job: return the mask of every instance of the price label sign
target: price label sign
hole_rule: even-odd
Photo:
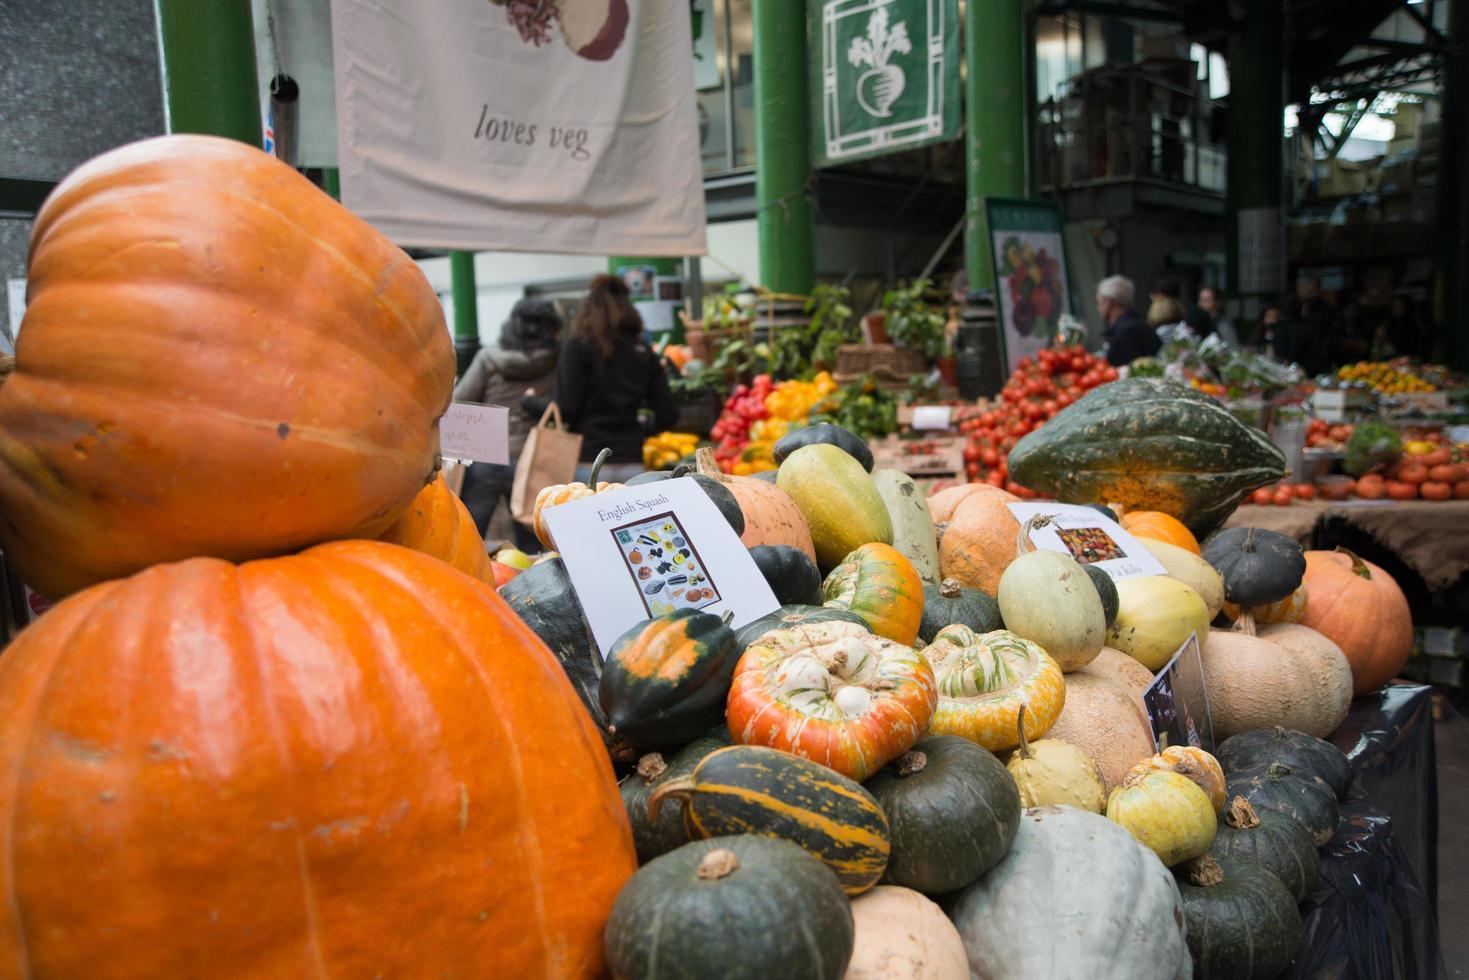
[[[1029,539],[1035,548],[1060,552],[1085,565],[1096,565],[1115,580],[1167,574],[1166,568],[1135,537],[1105,515],[1090,507],[1055,503],[1026,502],[1006,505],[1022,526],[1033,517],[1044,516],[1048,519],[1043,526],[1034,527]]]
[[[913,408],[912,427],[916,430],[950,430],[952,421],[952,410],[950,406],[917,406]]]
[[[1158,752],[1170,746],[1190,745],[1213,753],[1215,745],[1197,634],[1191,633],[1143,693],[1143,700],[1148,712]]]
[[[508,408],[465,402],[453,402],[440,421],[440,445],[442,455],[447,458],[485,463],[508,464]]]
[[[744,545],[704,491],[689,477],[604,492],[544,510],[544,518],[599,649],[604,657],[622,634],[640,621],[689,608],[716,615],[731,610],[735,629],[778,609],[779,603]]]

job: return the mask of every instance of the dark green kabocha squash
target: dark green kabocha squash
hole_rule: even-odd
[[[693,466],[681,462],[673,470],[644,472],[628,480],[626,485],[633,486],[647,484],[675,478],[690,477],[696,482],[720,511],[738,536],[745,532],[745,519],[741,508],[733,493],[718,480],[696,473]]]
[[[1183,865],[1176,873],[1183,904],[1187,940],[1194,963],[1194,976],[1200,980],[1271,980],[1286,970],[1301,943],[1302,921],[1294,898],[1279,878],[1257,866],[1205,855]]]
[[[797,604],[821,605],[822,600],[822,575],[814,562],[802,549],[789,545],[759,545],[748,549],[757,567],[782,605]]]
[[[821,422],[794,429],[775,443],[772,449],[773,460],[778,464],[798,449],[813,444],[829,444],[841,449],[853,457],[870,473],[874,467],[874,457],[865,440],[849,430],[834,424]]]
[[[1298,771],[1285,763],[1274,762],[1226,773],[1226,799],[1243,796],[1256,810],[1267,809],[1278,810],[1300,822],[1311,834],[1316,846],[1324,845],[1335,833],[1339,819],[1339,807],[1336,795],[1328,784],[1310,772]]]
[[[1271,604],[1290,596],[1302,583],[1306,567],[1304,551],[1296,540],[1283,534],[1253,527],[1230,527],[1217,532],[1204,542],[1202,556],[1222,577],[1226,601],[1247,608]]]
[[[662,806],[657,822],[648,819],[648,801],[653,791],[664,782],[688,776],[705,756],[732,743],[727,730],[723,724],[667,756],[657,752],[647,753],[639,758],[633,772],[623,778],[619,784],[620,794],[631,824],[639,863],[643,864],[688,842],[690,838],[683,821],[683,806],[681,801],[673,800]]]
[[[752,475],[754,479],[757,479],[775,485],[778,473],[777,469],[771,469],[758,472]]]
[[[1218,830],[1209,852],[1216,857],[1256,865],[1273,874],[1290,890],[1296,901],[1303,901],[1315,886],[1319,876],[1320,855],[1311,834],[1300,822],[1280,811],[1269,809],[1256,810],[1244,797],[1235,797],[1227,806],[1219,821]]]
[[[1003,624],[997,600],[982,591],[962,586],[958,580],[946,577],[939,585],[928,584],[924,585],[924,606],[918,632],[921,639],[928,644],[945,626],[961,624],[980,634],[1003,628]]]
[[[1102,603],[1106,625],[1110,629],[1114,624],[1118,616],[1120,605],[1120,599],[1118,591],[1110,575],[1100,568],[1091,564],[1082,565],[1097,592]]]
[[[930,894],[941,894],[967,887],[1000,861],[1009,850],[1019,826],[1021,807],[1016,784],[1004,765],[986,749],[966,739],[953,736],[929,736],[871,777],[866,784],[888,818],[893,848],[883,880]]]
[[[848,610],[818,605],[791,604],[782,606],[774,612],[753,621],[736,632],[737,651],[742,653],[749,645],[768,632],[831,621],[853,623],[867,628],[866,622],[857,614]]]
[[[694,841],[651,861],[633,875],[616,899],[604,931],[606,960],[614,980],[710,980],[798,980],[842,980],[852,953],[855,931],[849,902],[832,872],[794,843],[765,837],[738,835]]]
[[[1277,762],[1284,763],[1299,771],[1312,773],[1330,785],[1339,800],[1345,797],[1353,778],[1351,766],[1345,754],[1335,745],[1304,733],[1277,727],[1247,731],[1231,736],[1218,746],[1216,757],[1226,772]]]
[[[683,745],[722,721],[737,655],[735,635],[728,625],[732,612],[721,617],[686,608],[636,624],[619,638],[608,655],[599,685],[599,700],[611,731],[643,749]]]

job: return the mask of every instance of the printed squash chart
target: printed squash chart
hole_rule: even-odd
[[[614,529],[612,534],[618,545],[629,573],[635,581],[648,616],[664,615],[682,608],[700,609],[720,601],[720,596],[689,534],[672,510]]]

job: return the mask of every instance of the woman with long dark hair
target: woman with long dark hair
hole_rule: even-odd
[[[509,416],[509,465],[474,463],[466,473],[461,495],[483,537],[501,500],[508,511],[515,464],[534,421],[515,408],[524,395],[547,394],[554,385],[559,337],[563,319],[550,301],[534,296],[519,300],[503,324],[498,345],[480,349],[454,390],[455,401],[512,406]],[[514,531],[516,548],[539,550],[539,545],[531,531],[517,523]]]
[[[556,371],[556,400],[567,427],[583,436],[581,460],[576,479],[584,481],[590,474],[590,464],[604,447],[613,450],[608,465],[604,465],[598,480],[620,483],[642,471],[642,446],[645,436],[671,428],[679,415],[659,359],[645,340],[642,320],[630,301],[628,289],[621,279],[610,275],[599,275],[590,282],[589,294],[572,319],[570,338],[563,344]],[[651,422],[645,425],[638,415],[643,407],[652,410]]]

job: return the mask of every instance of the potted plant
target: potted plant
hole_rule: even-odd
[[[946,319],[941,310],[928,302],[924,296],[932,283],[926,279],[918,279],[906,287],[888,291],[884,296],[882,306],[885,313],[885,329],[896,345],[911,350],[921,352],[928,361],[935,361],[943,355],[946,347],[945,330]]]

